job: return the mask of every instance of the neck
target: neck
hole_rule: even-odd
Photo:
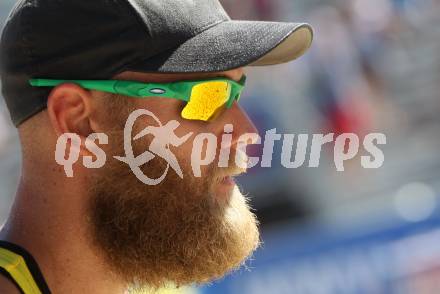
[[[118,293],[125,293],[125,283],[109,270],[104,261],[92,246],[88,230],[86,200],[85,193],[76,187],[82,186],[78,178],[74,180],[66,179],[51,181],[43,176],[34,177],[28,176],[24,173],[7,223],[0,233],[0,238],[23,247],[35,258],[52,293],[103,293],[107,294]]]

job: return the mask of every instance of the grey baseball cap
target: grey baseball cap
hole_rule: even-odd
[[[8,18],[2,33],[0,44],[0,72],[2,84],[2,92],[11,115],[12,120],[16,126],[46,107],[50,88],[36,88],[29,85],[30,78],[74,79],[109,79],[120,72],[127,71],[166,73],[205,72],[223,71],[245,66],[257,66],[278,64],[293,60],[302,55],[311,45],[313,33],[309,24],[301,23],[231,20],[217,0],[21,0],[15,5]]]

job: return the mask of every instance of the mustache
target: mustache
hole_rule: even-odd
[[[217,178],[222,179],[229,176],[231,177],[235,177],[246,173],[248,168],[247,167],[248,161],[249,163],[249,158],[246,153],[238,149],[234,149],[234,151],[232,155],[229,159],[228,166],[226,167],[217,167]]]

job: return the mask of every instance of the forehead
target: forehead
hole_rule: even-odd
[[[113,77],[113,79],[124,80],[128,80],[146,82],[151,82],[162,83],[186,80],[194,80],[207,78],[218,77],[223,77],[238,81],[240,80],[244,73],[244,68],[238,68],[232,70],[220,72],[204,73],[146,73],[127,71],[121,73]]]

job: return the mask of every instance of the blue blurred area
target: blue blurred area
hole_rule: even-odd
[[[310,294],[347,294],[438,293],[440,284],[438,277],[440,272],[440,217],[437,213],[435,216],[417,223],[395,220],[381,220],[380,225],[376,220],[360,226],[349,226],[341,230],[331,226],[319,225],[311,225],[299,228],[284,227],[265,235],[265,244],[255,255],[253,260],[248,263],[248,268],[244,268],[221,281],[200,290],[204,294],[253,293],[289,294],[293,293]]]
[[[361,154],[346,164],[345,172],[336,172],[331,148],[324,148],[319,168],[302,167],[295,169],[286,169],[280,163],[281,145],[276,143],[272,168],[255,168],[239,180],[243,190],[248,191],[261,223],[264,245],[250,263],[250,271],[241,271],[210,287],[202,289],[204,293],[440,293],[440,253],[435,245],[440,243],[438,209],[440,190],[440,147],[440,0],[239,0],[222,0],[225,7],[233,19],[254,19],[310,22],[315,30],[314,44],[307,54],[295,62],[278,66],[247,69],[248,85],[240,103],[263,133],[275,127],[279,133],[308,134],[353,132],[361,138],[371,132],[386,133],[388,143],[382,147],[385,155],[384,165],[378,169],[363,169],[359,163]],[[17,133],[11,124],[4,103],[0,100],[0,222],[5,219],[18,181],[20,160]],[[0,19],[4,21],[15,0],[1,0],[0,5]],[[260,154],[258,145],[252,152]]]

